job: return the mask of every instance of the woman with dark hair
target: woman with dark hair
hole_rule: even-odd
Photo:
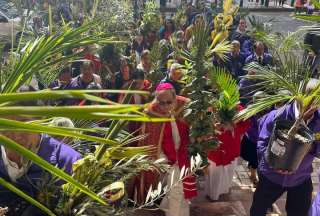
[[[126,48],[125,53],[126,56],[130,56],[134,55],[135,57],[136,64],[138,64],[140,63],[141,55],[143,51],[143,50],[148,49],[148,46],[142,33],[140,32],[138,32],[133,41],[130,45]]]
[[[122,89],[128,89],[131,85],[131,89],[134,90],[138,90],[147,91],[150,89],[151,85],[150,81],[146,80],[145,77],[145,73],[143,70],[139,69],[138,69],[131,73],[130,77],[130,81],[123,85]],[[137,94],[132,94],[132,97],[130,101],[130,104],[143,104],[147,102],[147,97],[143,96],[145,95]],[[118,102],[120,103],[122,102],[125,95],[126,94],[121,94],[119,97]]]
[[[129,59],[126,57],[122,57],[120,60],[120,71],[115,74],[115,86],[114,84],[115,89],[122,89],[123,86],[131,80],[131,66],[129,63]]]
[[[148,50],[144,50],[141,55],[141,59],[140,64],[137,65],[137,69],[144,71],[145,75],[149,74],[152,68],[151,69],[152,65],[151,62],[150,51]]]
[[[161,27],[160,30],[159,35],[160,33],[160,39],[164,39],[169,40],[170,36],[175,32],[175,25],[173,21],[174,20],[168,19],[166,19],[164,24],[165,25]]]
[[[130,85],[132,90],[136,90],[147,91],[150,89],[151,85],[149,81],[145,79],[145,74],[143,70],[136,69],[131,75],[131,82],[128,82],[124,87],[124,89],[128,89]],[[144,104],[148,102],[148,98],[146,95],[136,94],[132,94],[130,99],[129,104]],[[128,131],[132,134],[137,133],[141,127],[141,122],[131,121],[128,124]],[[120,94],[118,101],[118,103],[123,103],[124,98],[127,94]],[[129,145],[131,146],[137,146],[139,142],[134,142]]]
[[[68,67],[65,67],[59,72],[58,79],[57,79],[50,84],[49,87],[51,89],[60,90],[64,89],[68,89],[72,79],[72,70],[70,66],[66,66]]]
[[[102,82],[102,87],[107,89],[112,88],[112,84],[114,81],[114,77],[116,72],[120,70],[120,57],[115,48],[113,44],[109,44],[109,45],[104,46],[101,50],[99,54],[102,62],[102,68],[100,74],[101,74]]]

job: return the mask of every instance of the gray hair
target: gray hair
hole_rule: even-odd
[[[73,122],[68,118],[62,117],[56,117],[58,118],[54,118],[50,123],[52,126],[61,127],[73,128],[75,127]]]
[[[319,79],[311,78],[308,82],[306,86],[306,92],[309,93],[317,88],[319,88],[320,82],[320,80]]]
[[[238,40],[234,40],[230,43],[233,45],[235,45],[236,44],[240,46],[240,42]]]
[[[170,73],[171,73],[175,70],[183,68],[183,66],[181,64],[177,63],[173,63],[170,68]]]

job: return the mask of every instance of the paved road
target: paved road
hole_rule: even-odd
[[[313,25],[311,24],[313,23],[304,21],[293,19],[290,15],[293,13],[289,12],[251,12],[250,15],[253,15],[265,21],[267,21],[271,19],[271,18],[275,18],[272,22],[272,27],[274,32],[278,32],[283,33],[291,32],[297,30],[300,26]]]

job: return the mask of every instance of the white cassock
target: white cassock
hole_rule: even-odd
[[[216,165],[213,161],[209,160],[208,175],[205,176],[205,190],[208,196],[213,200],[218,200],[220,195],[229,193],[230,187],[231,189],[233,177],[238,163],[238,159],[233,160],[230,164],[223,166],[224,165],[216,166]]]
[[[170,168],[170,169],[168,173],[167,180],[167,186],[171,185],[171,177],[174,172],[173,182],[174,186],[169,193],[167,193],[165,197],[163,199],[160,205],[160,209],[164,211],[166,215],[167,216],[190,216],[189,201],[184,198],[183,185],[182,181],[176,182],[179,180],[180,174],[180,169],[177,163]],[[171,122],[173,141],[174,139],[176,153],[178,151],[180,144],[180,137],[178,129],[175,121]],[[162,157],[166,157],[166,156],[162,154]]]

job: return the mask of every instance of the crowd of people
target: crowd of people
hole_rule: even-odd
[[[164,158],[171,168],[165,176],[151,171],[140,173],[128,186],[129,196],[138,202],[142,203],[151,185],[156,186],[160,180],[166,179],[169,185],[171,180],[177,181],[179,170],[183,167],[190,167],[190,162],[187,147],[190,143],[189,136],[189,126],[181,113],[190,101],[184,91],[184,86],[181,80],[185,73],[184,60],[170,53],[162,64],[163,78],[158,84],[148,79],[153,68],[150,51],[155,43],[159,41],[168,46],[170,51],[174,51],[169,41],[172,36],[176,37],[179,44],[185,49],[191,48],[191,44],[194,25],[200,22],[206,22],[207,18],[202,14],[191,13],[193,5],[189,5],[186,14],[187,24],[182,27],[176,26],[173,20],[167,18],[159,31],[151,30],[147,32],[135,29],[135,35],[126,48],[120,54],[114,45],[108,45],[99,49],[94,45],[83,47],[72,52],[82,52],[82,59],[63,68],[60,72],[57,79],[48,86],[53,90],[84,89],[131,89],[149,91],[154,91],[154,99],[134,93],[129,103],[134,104],[140,104],[149,103],[145,111],[148,115],[156,117],[174,117],[174,121],[163,123],[144,123],[130,122],[126,129],[131,133],[148,135],[145,139],[133,144],[135,146],[151,145],[155,147],[149,158],[154,159]],[[296,114],[295,104],[289,104],[279,113],[274,111],[277,107],[267,112],[255,116],[248,120],[237,122],[224,122],[216,125],[217,137],[221,144],[218,148],[208,152],[208,159],[209,163],[205,180],[205,192],[209,201],[217,201],[222,194],[229,193],[232,184],[232,180],[240,157],[248,161],[252,183],[256,188],[250,214],[252,216],[264,216],[272,205],[283,193],[287,191],[287,202],[286,207],[287,215],[291,216],[320,215],[319,196],[310,211],[312,196],[312,186],[311,175],[313,158],[320,150],[317,144],[306,156],[298,170],[294,173],[288,173],[270,168],[264,156],[275,118],[294,119]],[[238,112],[264,93],[253,88],[254,81],[241,77],[247,74],[254,74],[256,71],[245,71],[244,66],[252,62],[256,62],[262,66],[272,66],[274,61],[273,56],[269,53],[266,44],[251,37],[248,33],[247,22],[245,18],[234,19],[233,27],[228,39],[231,41],[232,49],[225,62],[215,56],[212,60],[212,66],[225,68],[238,82],[241,98],[237,107]],[[5,135],[31,150],[52,164],[65,169],[68,174],[72,172],[71,165],[82,156],[77,152],[57,139],[52,138],[46,135],[31,135],[25,132],[6,132]],[[12,182],[31,194],[35,195],[35,189],[29,183],[30,179],[36,181],[40,175],[39,168],[24,159],[16,153],[12,152],[1,146],[0,165],[0,177]],[[197,185],[195,176],[189,176],[175,186],[163,199],[160,206],[167,216],[189,216],[189,200],[197,196]],[[6,206],[10,208],[16,205],[15,201],[16,196],[0,186],[0,206]],[[305,118],[309,128],[315,132],[319,131],[320,115],[318,110],[311,110]],[[59,106],[69,105],[80,106],[97,104],[85,100],[63,99],[58,101],[54,101],[52,105]],[[123,94],[99,94],[98,96],[120,103],[125,99]],[[44,88],[40,83],[34,82],[33,86],[20,91],[30,91]],[[12,116],[9,118],[29,122],[29,118],[19,119]],[[67,119],[68,126],[73,124]],[[34,104],[23,104],[29,106]],[[310,88],[315,87],[310,84]]]

